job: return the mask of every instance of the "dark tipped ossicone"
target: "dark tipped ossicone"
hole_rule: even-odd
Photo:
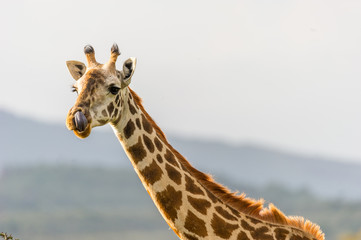
[[[84,49],[84,53],[86,54],[93,53],[94,52],[94,48],[90,45],[89,44],[85,46]]]
[[[74,116],[74,123],[77,131],[78,130],[79,132],[83,132],[85,130],[88,123],[88,122],[85,116],[81,111],[77,111]]]
[[[120,55],[119,49],[117,44],[115,43],[112,45],[111,52],[116,54],[119,55]]]

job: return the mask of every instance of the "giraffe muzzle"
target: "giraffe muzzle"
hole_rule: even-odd
[[[74,124],[75,126],[77,131],[82,132],[85,130],[88,124],[88,122],[85,116],[81,111],[77,111],[74,115],[74,120],[73,118]]]

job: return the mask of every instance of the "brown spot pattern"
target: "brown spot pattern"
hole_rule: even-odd
[[[184,232],[184,236],[189,240],[200,240],[198,238],[192,235],[185,233]]]
[[[88,98],[84,97],[85,98],[81,98],[78,103],[78,107],[81,108],[89,108],[90,106],[90,100]],[[85,88],[84,92],[86,90]],[[82,94],[87,94],[85,93],[84,93]]]
[[[91,88],[90,95],[94,95],[96,88],[94,86]]]
[[[196,210],[204,215],[208,214],[207,213],[207,209],[211,206],[211,203],[208,201],[204,199],[194,198],[190,196],[188,196],[188,200],[189,202],[193,207]]]
[[[154,142],[158,150],[158,151],[162,151],[163,147],[162,143],[161,142],[158,138],[159,137],[155,137]]]
[[[118,109],[116,108],[114,111],[113,117],[116,117],[118,113]]]
[[[285,229],[280,228],[276,228],[275,230],[274,228],[275,235],[277,240],[285,240],[287,236],[289,233],[289,231]]]
[[[156,157],[159,163],[162,163],[163,161],[163,159],[161,155],[159,154],[158,153]]]
[[[100,119],[100,120],[97,121],[102,125],[106,124],[106,123],[109,121],[105,120]]]
[[[114,121],[113,124],[116,125],[118,124],[121,119],[122,114],[120,112],[118,116]]]
[[[137,143],[130,147],[129,148],[128,150],[132,158],[132,159],[136,164],[144,159],[144,156],[145,158],[147,154],[142,143],[141,138],[139,135],[138,141]]]
[[[143,135],[143,139],[146,146],[148,150],[152,153],[154,152],[155,148],[153,143],[149,137],[144,134]]]
[[[217,203],[218,201],[218,199],[214,196],[213,192],[212,194],[209,190],[206,190],[206,193],[207,195],[213,203]]]
[[[104,80],[104,76],[103,74],[100,70],[94,69],[92,70],[90,70],[87,74],[92,78],[98,79],[99,80],[103,80],[104,82],[103,78]],[[98,87],[97,85],[96,87]]]
[[[180,208],[182,204],[182,192],[180,191],[176,191],[173,186],[168,185],[166,189],[163,191],[156,194],[156,198],[158,203],[159,203],[162,210],[167,219],[169,219],[173,221],[174,222],[177,217],[177,213]]]
[[[308,240],[310,239],[306,237],[302,237],[298,235],[292,235],[290,239],[291,240]]]
[[[208,235],[205,223],[202,219],[198,218],[195,214],[188,210],[186,219],[184,227],[189,231],[201,237],[205,237]]]
[[[164,157],[168,162],[175,166],[179,168],[179,165],[175,158],[174,154],[168,149],[167,149],[165,154]]]
[[[131,103],[129,99],[128,100],[128,106],[131,113],[133,115],[137,112],[135,108]]]
[[[136,124],[139,130],[140,128],[141,130],[141,124],[139,118],[136,119]]]
[[[231,220],[237,221],[236,220],[238,219],[232,215],[227,211],[221,207],[220,206],[216,206],[218,207],[215,207],[216,211],[222,216],[226,219]]]
[[[102,114],[104,117],[108,117],[107,111],[104,109],[102,112]]]
[[[231,211],[235,216],[240,217],[240,213],[236,210],[232,208],[230,208]]]
[[[256,230],[255,229],[255,228],[249,225],[246,221],[242,220],[241,221],[241,225],[243,228],[244,229],[251,232]]]
[[[153,132],[153,128],[151,124],[146,118],[143,113],[142,115],[142,123],[144,130],[150,134]]]
[[[211,225],[214,231],[215,235],[216,235],[222,238],[227,239],[231,236],[233,231],[238,228],[238,225],[228,223],[216,214],[213,214],[213,217],[211,221]]]
[[[181,166],[182,170],[186,171],[187,173],[188,171],[188,170],[182,163]]]
[[[250,240],[248,237],[245,232],[240,232],[238,236],[237,235],[237,240]]]
[[[154,160],[153,159],[152,163],[141,171],[142,174],[145,179],[146,182],[152,184],[153,186],[153,184],[161,179],[163,173],[162,170]]]
[[[135,126],[132,120],[130,119],[126,125],[123,130],[125,138],[128,139],[133,135],[135,128]]]
[[[254,224],[263,223],[261,221],[252,217],[247,217],[248,221],[249,220]]]
[[[204,194],[201,188],[200,188],[195,184],[193,179],[192,179],[187,175],[185,175],[186,185],[186,190],[194,194],[197,194],[204,195]]]
[[[250,233],[255,240],[273,240],[273,239],[272,235],[266,233],[269,231],[269,228],[264,226],[259,228],[258,228],[254,231],[250,232]]]
[[[177,184],[179,185],[181,184],[182,176],[180,172],[173,167],[167,163],[166,164],[165,168],[168,174],[168,177],[172,180]]]
[[[109,115],[111,116],[113,112],[114,108],[114,107],[113,103],[110,103],[107,108]]]

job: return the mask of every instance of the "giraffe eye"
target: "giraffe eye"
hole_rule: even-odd
[[[119,91],[121,89],[115,86],[110,86],[108,90],[110,90],[108,91],[114,95],[116,95]]]

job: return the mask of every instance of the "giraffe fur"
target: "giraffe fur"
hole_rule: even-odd
[[[135,68],[136,61],[134,57],[125,61],[122,71],[116,70],[115,63],[119,54],[119,48],[113,44],[110,60],[105,64],[100,64],[96,62],[94,49],[88,45],[84,50],[87,60],[87,66],[77,61],[67,61],[68,68],[75,81],[74,88],[78,93],[78,97],[74,105],[69,111],[66,122],[68,129],[74,131],[75,135],[81,138],[89,137],[92,128],[109,123],[112,127],[142,183],[165,220],[174,231],[180,239],[195,240],[219,239],[236,240],[324,240],[324,235],[318,226],[300,217],[287,217],[271,203],[267,209],[263,207],[264,201],[251,199],[242,194],[233,193],[221,184],[215,182],[212,177],[194,168],[168,141],[164,133],[147,112],[144,107],[141,98],[129,87]],[[85,116],[87,125],[84,130],[77,127],[75,115],[79,111]]]

